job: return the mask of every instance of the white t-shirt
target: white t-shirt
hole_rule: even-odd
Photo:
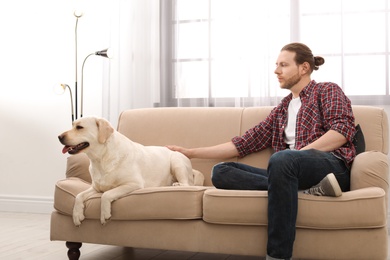
[[[285,141],[291,150],[295,149],[295,138],[296,122],[297,114],[301,106],[301,101],[299,97],[297,98],[293,98],[290,102],[288,108],[288,118],[287,125],[284,130],[285,134]]]

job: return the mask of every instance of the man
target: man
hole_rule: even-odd
[[[282,100],[280,104],[271,111],[267,118],[241,136],[234,137],[230,142],[210,147],[204,147],[189,149],[176,146],[169,146],[170,149],[181,152],[190,158],[207,158],[218,159],[229,158],[237,156],[242,157],[269,147],[273,148],[275,152],[271,157],[267,169],[261,169],[238,163],[229,162],[215,165],[212,171],[212,182],[216,188],[227,189],[268,190],[268,232],[267,259],[291,259],[295,237],[295,228],[298,204],[298,191],[303,189],[306,194],[330,196],[340,196],[342,192],[349,190],[350,182],[350,168],[355,156],[355,149],[352,142],[355,133],[354,118],[350,102],[338,85],[329,82],[318,83],[311,79],[311,73],[324,63],[324,59],[318,56],[314,57],[311,51],[306,45],[299,43],[292,43],[283,47],[277,59],[275,72],[281,88],[288,89],[291,93]]]

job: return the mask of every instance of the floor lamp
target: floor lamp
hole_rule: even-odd
[[[66,90],[67,89],[69,90],[71,103],[71,109],[72,123],[78,116],[78,90],[77,83],[78,75],[77,58],[78,48],[77,37],[78,19],[82,17],[83,13],[77,10],[73,13],[76,18],[75,29],[75,97],[75,103],[73,103],[73,96],[72,91],[69,85],[63,83],[58,86],[55,86],[55,92],[59,92],[59,94],[63,94]]]
[[[90,56],[94,55],[101,56],[107,58],[111,58],[112,56],[110,49],[109,50],[108,48],[103,50],[94,52],[87,55],[83,62],[82,66],[81,75],[81,100],[80,117],[84,116],[83,115],[83,83],[84,67],[85,63]]]
[[[78,19],[82,17],[83,13],[80,11],[75,11],[74,16],[76,17],[75,30],[75,87],[75,93],[74,98],[75,102],[73,102],[73,96],[71,88],[68,84],[60,84],[60,87],[56,86],[55,89],[56,92],[62,92],[58,94],[63,94],[67,88],[69,90],[71,102],[71,108],[72,122],[78,119],[78,61],[77,63],[78,57],[78,43],[77,39],[78,34],[77,30],[78,26]],[[80,100],[81,108],[80,117],[84,116],[83,115],[83,75],[84,65],[88,57],[95,55],[110,58],[111,54],[110,49],[106,49],[94,52],[90,54],[85,58],[82,66],[81,77],[81,102]]]

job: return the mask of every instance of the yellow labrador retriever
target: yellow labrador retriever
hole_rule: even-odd
[[[189,159],[181,153],[172,151],[165,147],[159,146],[144,146],[138,143],[132,141],[114,129],[108,121],[102,118],[92,117],[84,117],[74,122],[72,129],[63,133],[58,138],[64,146],[62,153],[76,154],[82,152],[86,153],[90,160],[90,166],[89,170],[92,178],[92,187],[80,193],[76,197],[73,212],[73,220],[75,225],[79,226],[84,219],[84,201],[89,197],[97,193],[103,193],[101,199],[101,223],[104,224],[111,218],[111,202],[136,190],[146,187],[152,187],[178,185],[186,186],[191,185],[203,185],[204,178],[203,174],[196,170],[192,169],[191,163]]]

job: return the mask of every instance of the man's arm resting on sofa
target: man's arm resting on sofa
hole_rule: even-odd
[[[304,147],[301,150],[315,149],[321,151],[330,152],[328,151],[333,151],[339,148],[347,142],[347,139],[341,134],[334,130],[329,130],[329,131],[325,133],[325,134],[315,141]]]
[[[184,154],[186,156],[191,159],[193,158],[206,159],[224,159],[231,158],[239,156],[239,154],[234,144],[230,141],[229,142],[213,146],[208,147],[190,148],[186,148],[178,146],[172,145],[167,146],[170,150],[180,152]]]

